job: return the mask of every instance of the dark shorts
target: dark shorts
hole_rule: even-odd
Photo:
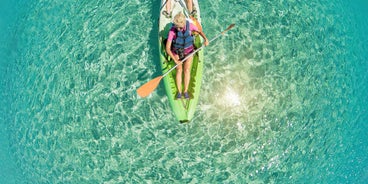
[[[193,45],[185,49],[184,50],[184,55],[186,56],[193,52],[194,50],[194,46]],[[172,51],[174,55],[178,55],[178,54],[174,48]]]

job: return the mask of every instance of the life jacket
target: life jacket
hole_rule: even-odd
[[[179,31],[176,29],[175,28],[176,38],[177,39],[173,40],[173,45],[174,49],[183,49],[188,48],[193,45],[194,41],[194,39],[192,35],[191,36],[190,25],[189,21],[186,21],[186,28],[184,33],[181,31]]]

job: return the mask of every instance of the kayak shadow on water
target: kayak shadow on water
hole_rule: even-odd
[[[159,48],[159,44],[158,42],[159,38],[159,34],[162,35],[160,34],[162,33],[158,33],[159,27],[158,28],[159,23],[160,11],[160,0],[159,0],[155,2],[157,3],[152,3],[151,12],[150,12],[152,16],[151,21],[153,21],[153,27],[150,32],[148,44],[150,49],[149,48],[149,53],[152,57],[152,61],[147,61],[149,62],[153,62],[155,66],[153,75],[152,75],[150,79],[147,79],[147,81],[152,79],[158,76],[162,75],[160,65]],[[161,97],[166,96],[165,89],[163,83],[160,83],[156,90],[157,94]]]

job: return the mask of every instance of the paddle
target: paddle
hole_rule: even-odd
[[[177,64],[161,76],[159,76],[151,80],[140,87],[137,90],[138,95],[143,98],[147,96],[153,92],[157,87],[161,80],[163,78],[167,75],[178,66],[188,59],[190,57],[206,46],[203,43],[202,46],[197,49],[193,52],[186,56],[181,62]],[[209,43],[213,41],[224,34],[235,26],[235,24],[231,24],[228,28],[220,33],[212,39],[209,42]]]

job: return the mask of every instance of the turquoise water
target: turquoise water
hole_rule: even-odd
[[[367,2],[358,0],[347,3],[341,0],[323,1],[312,0],[303,2],[292,0],[266,1],[200,0],[203,28],[210,39],[233,23],[237,24],[235,28],[205,49],[205,66],[201,98],[194,120],[188,124],[178,124],[170,108],[162,85],[148,98],[140,99],[135,92],[136,88],[159,75],[157,33],[159,1],[63,1],[44,0],[13,3],[2,2],[3,12],[1,23],[1,104],[1,124],[0,183],[349,183],[365,183],[368,179],[368,111],[368,37]]]

